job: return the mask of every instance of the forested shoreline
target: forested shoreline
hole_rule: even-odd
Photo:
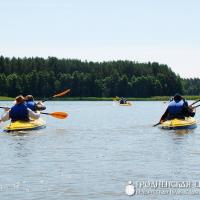
[[[117,96],[136,97],[167,96],[171,96],[175,93],[178,92],[184,95],[200,95],[200,78],[188,79],[183,79],[172,71],[167,65],[161,64],[155,62],[141,63],[130,61],[125,61],[95,62],[82,61],[74,59],[58,59],[54,57],[49,57],[46,59],[37,57],[33,58],[11,58],[0,56],[0,96],[7,96],[14,97],[19,94],[31,94],[37,97],[46,97],[50,96],[56,92],[61,91],[67,88],[71,89],[70,97],[113,97]]]

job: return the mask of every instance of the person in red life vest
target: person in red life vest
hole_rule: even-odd
[[[40,102],[36,103],[34,100],[33,96],[31,95],[27,95],[25,98],[25,105],[30,109],[35,112],[38,111],[44,110],[47,108],[42,104],[44,103]]]
[[[25,105],[25,100],[23,96],[21,95],[19,96],[17,96],[15,100],[15,105],[10,108],[4,108],[5,112],[2,116],[0,122],[3,121],[7,121],[11,119],[12,122],[17,121],[30,121],[32,119],[39,119],[40,115],[39,113],[36,113],[30,109]]]

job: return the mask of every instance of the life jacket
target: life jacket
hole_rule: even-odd
[[[9,115],[11,119],[11,121],[29,121],[28,112],[28,110],[25,104],[21,103],[22,104],[17,104],[13,106],[9,112]]]
[[[183,107],[185,102],[183,101],[185,100],[176,101],[174,100],[170,102],[168,106],[169,115],[174,116],[174,117],[183,115]]]
[[[36,103],[35,102],[31,100],[27,100],[25,103],[25,104],[27,107],[28,108],[32,110],[32,111],[36,111]]]
[[[120,99],[120,104],[124,104],[124,99]]]

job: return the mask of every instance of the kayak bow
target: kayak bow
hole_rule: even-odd
[[[121,106],[131,106],[133,105],[129,102],[125,104],[118,104]]]

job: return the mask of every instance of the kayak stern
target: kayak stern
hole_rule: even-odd
[[[189,129],[193,129],[197,127],[197,120],[192,117],[187,117],[184,119],[176,119],[168,120],[162,123],[161,126],[162,129],[171,130]]]
[[[17,131],[36,130],[41,129],[46,127],[46,122],[42,119],[40,117],[40,119],[28,121],[29,122],[19,121],[12,122],[4,128],[4,131],[9,132],[13,131]]]

